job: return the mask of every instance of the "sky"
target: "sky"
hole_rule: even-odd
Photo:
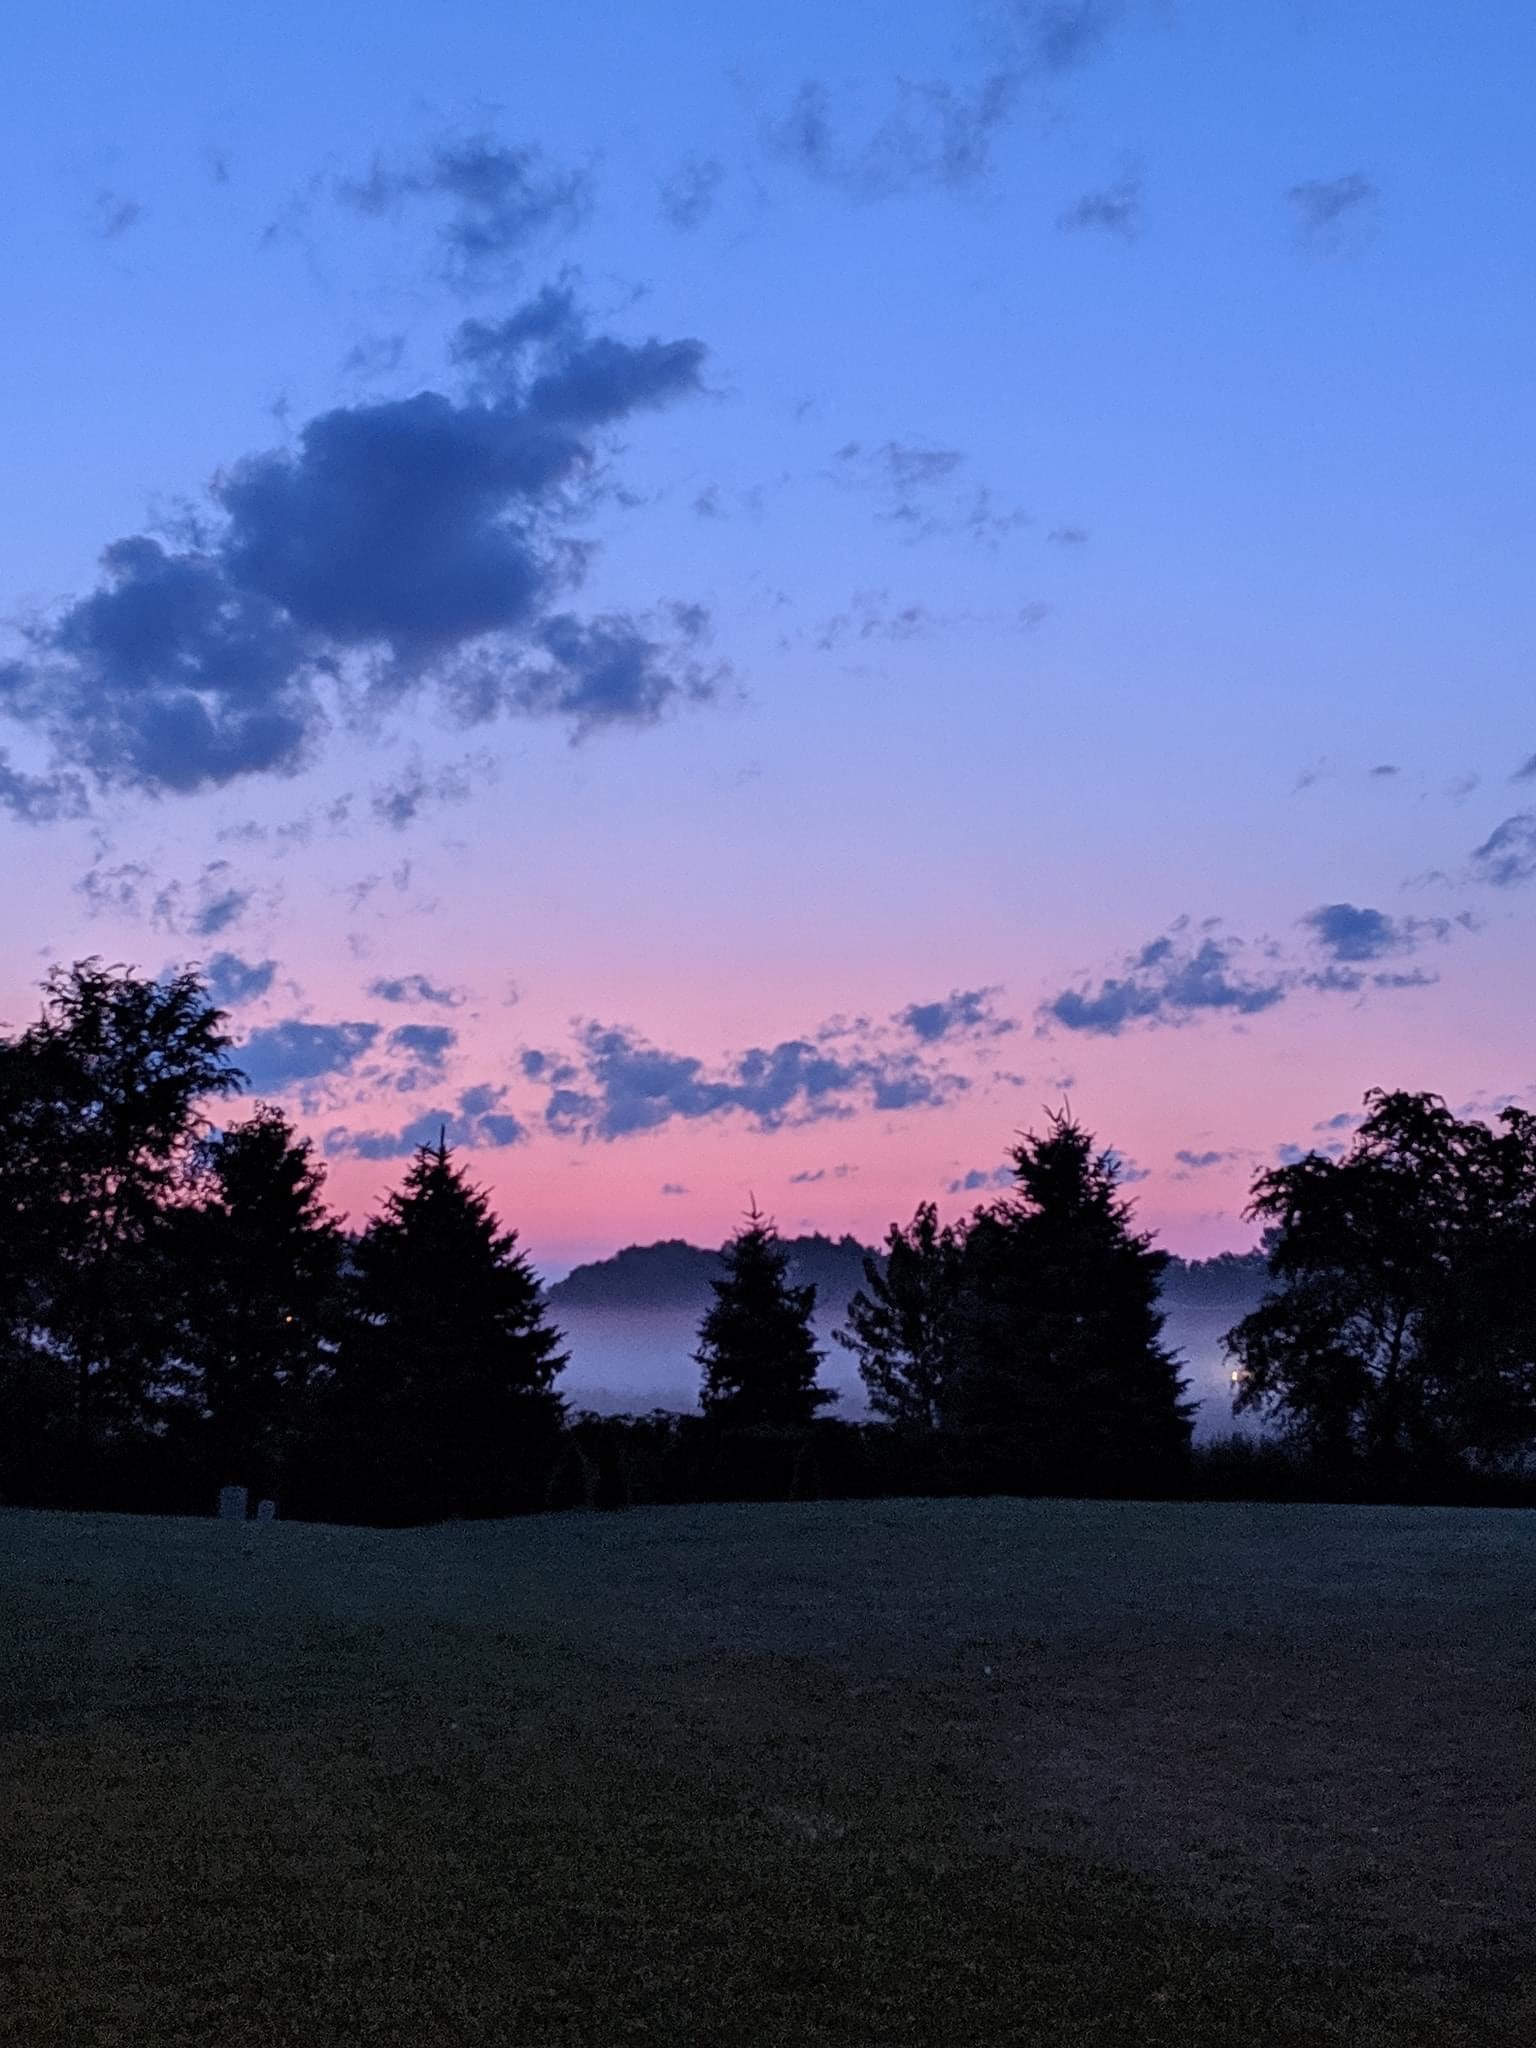
[[[700,5],[150,5],[69,13],[17,0],[0,87],[0,233],[11,314],[0,330],[0,1025],[30,1022],[49,967],[89,955],[156,973],[196,962],[229,1012],[252,1095],[284,1104],[327,1162],[332,1201],[359,1223],[441,1126],[549,1277],[634,1240],[722,1241],[753,1197],[783,1228],[878,1237],[927,1197],[955,1216],[990,1196],[1017,1135],[1064,1101],[1117,1155],[1140,1222],[1185,1256],[1247,1247],[1252,1176],[1311,1148],[1342,1148],[1371,1086],[1433,1089],[1465,1115],[1536,1100],[1531,1014],[1536,802],[1531,601],[1536,17],[1512,0],[1463,11],[1402,0],[997,0],[739,10]]]

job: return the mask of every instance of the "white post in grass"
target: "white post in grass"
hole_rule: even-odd
[[[258,1502],[256,1510],[256,1519],[258,1523],[269,1523],[277,1519],[277,1510],[275,1501],[268,1499],[264,1499]]]
[[[243,1485],[227,1485],[221,1488],[219,1495],[218,1515],[219,1519],[246,1520],[248,1509],[248,1491]]]

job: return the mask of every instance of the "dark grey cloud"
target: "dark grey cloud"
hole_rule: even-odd
[[[322,1024],[289,1018],[253,1031],[234,1054],[255,1093],[286,1094],[305,1084],[349,1073],[376,1042],[381,1027],[373,1023],[357,1021]]]
[[[344,205],[369,218],[397,218],[407,207],[424,206],[436,214],[446,268],[452,282],[471,287],[505,281],[531,249],[554,234],[567,233],[579,226],[591,210],[592,190],[589,174],[553,167],[538,148],[511,146],[486,133],[438,144],[414,159],[393,162],[379,155],[364,175],[336,181],[335,195]]]
[[[630,1029],[589,1024],[579,1028],[573,1063],[552,1064],[544,1054],[523,1054],[523,1072],[550,1085],[545,1121],[558,1133],[605,1141],[659,1128],[675,1120],[694,1121],[739,1113],[764,1132],[852,1114],[858,1109],[892,1112],[942,1105],[970,1084],[923,1057],[868,1041],[830,1049],[824,1041],[794,1039],[734,1056],[712,1074],[701,1059],[654,1047]]]
[[[714,207],[725,179],[724,166],[716,159],[689,155],[662,184],[659,191],[659,206],[662,217],[674,227],[686,232],[700,227]]]
[[[840,1164],[832,1167],[822,1167],[812,1170],[804,1170],[793,1173],[789,1176],[789,1185],[812,1185],[831,1180],[844,1180],[853,1176],[859,1170],[851,1164]]]
[[[1484,842],[1475,849],[1471,857],[1473,875],[1476,880],[1500,888],[1513,887],[1536,878],[1536,812],[1514,814],[1499,824]]]
[[[293,774],[308,761],[327,725],[323,685],[363,681],[374,712],[422,686],[439,686],[461,718],[485,718],[506,710],[568,718],[579,735],[608,723],[651,724],[672,702],[707,697],[720,675],[696,656],[708,622],[698,606],[580,620],[568,607],[593,552],[567,529],[592,490],[599,431],[624,417],[698,392],[704,349],[698,341],[625,343],[590,333],[568,287],[548,290],[503,321],[466,323],[456,351],[475,389],[460,399],[435,391],[323,412],[300,429],[294,448],[245,457],[214,479],[211,512],[185,548],[137,534],[105,549],[101,586],[26,630],[24,656],[0,663],[0,712],[43,733],[52,744],[54,773],[79,772],[100,786],[186,792],[255,774]]]
[[[219,951],[212,956],[202,970],[202,977],[214,1002],[224,1008],[261,997],[270,990],[276,971],[276,962],[271,959],[251,963],[231,951]]]
[[[1109,188],[1085,194],[1058,216],[1057,225],[1066,232],[1096,231],[1108,233],[1129,241],[1137,239],[1144,225],[1143,194],[1139,177],[1125,177]]]
[[[1351,236],[1369,227],[1381,198],[1377,187],[1361,173],[1353,172],[1332,179],[1304,181],[1288,189],[1286,197],[1296,214],[1300,234],[1310,243],[1335,253],[1343,249]]]
[[[964,991],[956,990],[943,1000],[909,1004],[894,1020],[925,1044],[933,1044],[945,1039],[1000,1036],[1018,1029],[1017,1020],[997,1016],[992,999],[1002,992],[997,986]]]
[[[425,974],[411,973],[402,976],[377,978],[369,984],[368,993],[379,999],[393,1004],[420,1003],[446,1008],[461,1006],[465,999],[463,991],[449,986],[434,984]]]
[[[1209,1149],[1197,1152],[1186,1148],[1180,1148],[1174,1154],[1176,1161],[1187,1170],[1203,1171],[1229,1162],[1241,1156],[1234,1151]]]
[[[1219,1011],[1238,1016],[1257,1014],[1284,1000],[1289,978],[1272,970],[1250,975],[1238,965],[1241,943],[1209,934],[1192,943],[1184,938],[1188,920],[1180,920],[1171,933],[1158,937],[1127,959],[1123,973],[1086,988],[1065,990],[1042,1006],[1041,1025],[1113,1037],[1131,1024],[1183,1024],[1202,1014]]]
[[[666,1182],[661,1185],[659,1192],[662,1196],[671,1197],[686,1196],[689,1191],[685,1185],[672,1182]]]
[[[1515,781],[1523,781],[1536,780],[1536,753],[1532,753],[1514,773],[1511,779]]]

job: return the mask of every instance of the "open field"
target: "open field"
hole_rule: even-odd
[[[1536,2038],[1536,1516],[1509,1512],[983,1500],[663,1509],[396,1533],[0,1512],[0,2040],[32,2048],[300,2044],[942,2044],[1514,2044]]]

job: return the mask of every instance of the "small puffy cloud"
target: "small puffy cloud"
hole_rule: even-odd
[[[873,493],[883,502],[879,517],[902,528],[905,540],[912,543],[937,536],[962,535],[994,549],[1005,535],[1032,522],[1027,511],[1002,505],[990,487],[966,483],[961,473],[967,460],[960,450],[889,441],[870,448],[854,440],[835,450],[829,475],[834,484]]]
[[[1188,1170],[1201,1171],[1230,1162],[1240,1155],[1231,1151],[1209,1149],[1197,1152],[1191,1149],[1181,1148],[1175,1152],[1175,1160]]]
[[[395,1004],[421,1003],[446,1008],[459,1007],[465,999],[463,991],[450,986],[436,984],[423,974],[413,973],[395,977],[379,977],[369,984],[368,993],[383,1001]]]
[[[661,185],[659,193],[660,214],[670,225],[684,232],[698,229],[713,209],[725,178],[724,166],[716,159],[689,155]]]
[[[252,1032],[234,1054],[254,1093],[279,1095],[291,1092],[306,1084],[346,1074],[373,1047],[381,1027],[369,1022],[347,1021],[330,1024],[313,1023],[297,1019],[285,1019]]]
[[[1125,177],[1109,188],[1085,194],[1058,216],[1057,225],[1066,232],[1098,231],[1129,241],[1137,239],[1144,224],[1142,189],[1140,178]]]
[[[947,1038],[999,1036],[1018,1029],[1017,1020],[996,1016],[991,999],[1001,992],[999,988],[991,987],[966,991],[954,991],[944,1000],[908,1005],[894,1020],[925,1044],[931,1044]]]
[[[1515,781],[1525,781],[1536,780],[1536,753],[1532,753],[1514,773],[1511,779]]]
[[[1089,537],[1087,530],[1076,525],[1064,525],[1050,529],[1046,536],[1048,542],[1060,547],[1075,548],[1086,544]]]
[[[1060,74],[1079,68],[1097,54],[1126,14],[1126,0],[1004,0],[997,22],[1027,72],[1045,75]]]
[[[1389,955],[1411,953],[1428,938],[1445,939],[1451,928],[1446,919],[1393,918],[1377,909],[1336,902],[1312,910],[1301,921],[1322,951],[1333,961],[1352,963],[1373,961]]]
[[[1513,887],[1536,878],[1536,813],[1526,812],[1506,818],[1471,855],[1472,873],[1476,880],[1497,888]]]
[[[51,747],[50,773],[108,787],[179,793],[300,770],[319,746],[344,683],[368,684],[362,700],[373,714],[431,686],[465,722],[506,712],[566,717],[579,735],[606,723],[651,724],[671,702],[706,698],[717,676],[697,656],[709,622],[696,606],[581,620],[568,603],[593,554],[571,526],[604,487],[597,473],[598,436],[622,419],[699,391],[704,347],[694,340],[626,342],[591,332],[568,287],[549,288],[502,320],[465,322],[453,351],[469,390],[459,397],[436,391],[336,408],[303,423],[290,446],[236,460],[214,478],[206,515],[186,522],[184,545],[133,534],[105,548],[98,588],[23,628],[24,654],[0,663],[0,714],[36,731]],[[35,811],[47,792],[22,793]]]
[[[812,1185],[831,1180],[846,1180],[858,1170],[850,1164],[841,1164],[829,1168],[825,1167],[795,1172],[789,1176],[789,1185]]]
[[[859,1109],[892,1112],[941,1105],[970,1084],[917,1054],[894,1050],[873,1040],[831,1048],[825,1041],[795,1039],[736,1055],[711,1073],[702,1059],[652,1046],[631,1030],[592,1023],[579,1028],[575,1063],[551,1063],[546,1055],[523,1053],[523,1072],[550,1087],[545,1120],[557,1133],[607,1141],[659,1128],[676,1120],[693,1121],[737,1114],[763,1132],[852,1114]]]
[[[951,1194],[965,1194],[992,1190],[1013,1184],[1014,1176],[1012,1169],[1006,1165],[991,1169],[971,1169],[959,1177],[946,1183],[946,1191]]]
[[[586,173],[557,170],[537,148],[511,146],[486,133],[439,144],[413,160],[392,162],[378,156],[363,176],[341,179],[335,187],[336,198],[356,212],[370,218],[396,218],[409,207],[425,207],[438,215],[440,240],[450,280],[462,285],[479,285],[504,279],[536,243],[579,226],[591,207],[591,183]]]
[[[458,1033],[452,1028],[444,1025],[408,1024],[396,1028],[390,1032],[387,1042],[389,1050],[406,1055],[411,1061],[434,1072],[440,1072],[447,1054],[457,1043]]]
[[[214,1002],[222,1008],[256,999],[268,993],[276,972],[276,962],[270,959],[258,962],[248,962],[233,952],[219,951],[210,958],[203,970],[203,980]]]
[[[1381,196],[1377,188],[1364,174],[1354,172],[1331,179],[1302,181],[1288,189],[1286,196],[1297,217],[1299,234],[1314,245],[1336,254],[1347,246],[1351,231],[1362,231],[1370,226]]]
[[[1254,975],[1239,966],[1240,942],[1208,934],[1193,944],[1182,937],[1188,920],[1180,920],[1171,933],[1153,940],[1126,961],[1123,972],[1092,986],[1064,991],[1041,1006],[1041,1025],[1113,1037],[1132,1024],[1185,1024],[1200,1015],[1217,1011],[1241,1017],[1260,1013],[1283,1000],[1288,983],[1271,969]]]
[[[689,1191],[685,1185],[673,1182],[666,1182],[661,1185],[659,1192],[663,1197],[678,1197],[687,1195]]]

